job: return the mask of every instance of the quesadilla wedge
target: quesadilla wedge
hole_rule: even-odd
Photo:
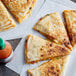
[[[31,15],[32,9],[33,9],[36,2],[36,0],[2,0],[2,1],[9,10],[15,17],[20,24],[24,19],[26,19]]]
[[[39,37],[32,35],[28,35],[25,43],[25,53],[26,63],[33,64],[36,62],[43,60],[51,59],[55,57],[62,56],[64,56],[70,54],[71,51],[65,47],[61,45],[56,44],[49,41],[43,39]]]
[[[67,35],[67,33],[65,29],[65,27],[62,21],[58,12],[56,12],[54,13],[48,14],[42,18],[39,19],[39,20],[33,28],[35,30],[39,32],[51,40],[58,44],[61,44],[67,47],[71,50],[72,50],[72,47],[70,43],[69,39]]]
[[[5,7],[1,1],[0,2],[0,31],[3,31],[9,29],[14,28],[16,25],[14,21],[10,15]]]
[[[65,76],[66,68],[68,57],[69,56],[65,57],[67,56],[64,57],[56,58],[47,62],[44,63],[38,67],[34,69],[29,69],[28,71],[28,75],[31,76]]]
[[[74,47],[76,47],[76,10],[65,10],[63,13],[66,24],[67,31],[72,45]]]

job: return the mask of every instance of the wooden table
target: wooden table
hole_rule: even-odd
[[[20,76],[18,74],[6,67],[5,68],[5,64],[0,64],[0,76]]]

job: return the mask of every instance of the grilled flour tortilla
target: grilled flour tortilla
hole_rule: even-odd
[[[49,59],[51,59],[55,57],[68,55],[71,51],[65,47],[61,45],[56,44],[49,41],[43,39],[39,37],[31,35],[28,35],[27,38],[25,45],[26,46],[25,55],[26,59],[26,63],[30,63],[28,64],[32,63],[32,64],[39,61]]]
[[[10,15],[7,10],[4,6],[2,2],[0,0],[0,31],[4,31],[5,30],[10,29],[16,26],[15,22],[14,21]]]
[[[34,69],[29,69],[28,72],[29,76],[65,76],[65,72],[66,68],[65,69],[66,65],[66,64],[68,57],[59,57],[61,58],[56,58],[50,61],[44,63],[38,67]]]
[[[33,28],[35,30],[39,32],[51,40],[53,40],[55,42],[59,44],[66,45],[64,46],[68,47],[71,51],[72,49],[70,42],[68,38],[67,33],[65,29],[64,25],[60,17],[59,13],[55,12],[55,13],[48,14],[42,18],[40,18],[40,19]]]
[[[68,33],[71,43],[73,47],[76,47],[76,10],[65,10],[63,13],[66,23],[66,27],[68,31]]]
[[[25,17],[26,19],[31,15],[32,9],[33,9],[36,2],[36,0],[2,0],[5,5],[9,10],[15,17],[20,24],[24,19]]]

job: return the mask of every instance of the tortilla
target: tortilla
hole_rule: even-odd
[[[45,36],[49,39],[58,44],[64,45],[65,46],[71,50],[72,50],[72,47],[69,40],[65,27],[58,12],[56,12],[54,13],[48,14],[45,16],[39,19],[39,20],[33,28],[35,30],[39,32]]]
[[[65,76],[66,69],[66,65],[68,57],[65,56],[65,57],[56,58],[47,62],[44,63],[38,67],[33,69],[29,69],[28,72],[29,76]]]
[[[24,22],[24,19],[27,19],[31,14],[32,10],[34,7],[36,3],[36,0],[2,0],[2,1],[9,10],[15,17],[20,24],[23,20]]]
[[[69,36],[69,38],[73,47],[75,48],[76,46],[76,10],[65,10],[63,13],[65,19],[67,31]]]
[[[43,60],[51,59],[55,57],[64,56],[70,54],[71,51],[65,47],[61,45],[56,44],[52,42],[48,41],[36,36],[32,35],[28,35],[25,43],[25,53],[26,63],[30,64],[34,64],[36,62]]]
[[[0,31],[2,31],[16,27],[16,23],[14,21],[5,7],[1,1],[0,2]]]

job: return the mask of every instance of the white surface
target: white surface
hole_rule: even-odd
[[[71,54],[71,56],[69,60],[68,65],[66,72],[66,76],[76,76],[76,50],[75,48]]]
[[[20,76],[27,76],[27,69],[31,68],[36,67],[45,61],[39,62],[39,64],[29,65],[30,64],[25,64],[24,57],[24,43],[26,35],[31,34],[29,33],[36,35],[44,37],[42,35],[37,32],[32,30],[32,28],[39,18],[47,14],[47,13],[58,12],[61,14],[62,17],[62,12],[65,10],[70,9],[72,9],[63,5],[61,4],[63,3],[58,4],[60,3],[56,2],[56,0],[52,1],[50,0],[46,0],[45,4],[43,6],[40,10],[40,12],[38,9],[39,12],[37,16],[36,17],[37,12],[36,11],[33,11],[33,14],[35,12],[35,14],[34,14],[27,20],[23,22],[25,23],[19,24],[18,24],[17,28],[7,31],[6,30],[6,34],[5,32],[0,33],[0,36],[2,36],[2,38],[7,39],[9,39],[23,36],[24,37],[18,46],[15,51],[15,56],[13,60],[9,63],[6,65],[6,66],[10,68],[16,72],[20,74]],[[69,63],[67,67],[66,76],[76,76],[76,72],[75,74],[76,70],[76,65],[75,67],[76,61],[75,62],[76,56],[76,51],[74,50],[71,55],[71,59],[70,57]],[[68,2],[67,5],[69,5]],[[39,0],[41,1],[43,0]],[[13,35],[10,35],[11,34]]]
[[[76,9],[76,3],[72,2],[74,1],[68,0],[51,0],[59,4],[61,4],[68,7]]]

